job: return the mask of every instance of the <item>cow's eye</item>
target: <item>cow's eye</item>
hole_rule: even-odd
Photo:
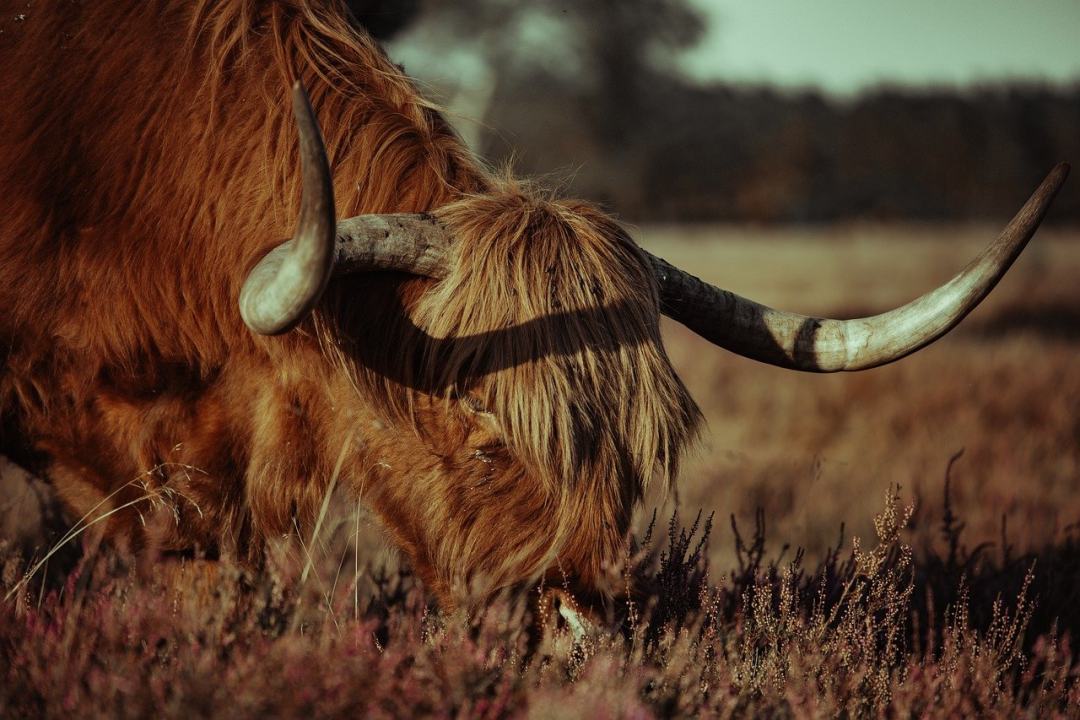
[[[464,411],[470,418],[472,429],[469,442],[475,447],[485,451],[504,447],[502,429],[495,414],[490,411],[484,403],[475,396],[469,393],[463,393],[459,398]]]
[[[462,402],[471,412],[486,415],[493,415],[482,402],[471,393],[466,393],[461,396]]]

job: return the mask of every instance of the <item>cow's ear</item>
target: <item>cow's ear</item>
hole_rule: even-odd
[[[346,5],[359,25],[366,29],[372,36],[380,40],[387,40],[408,25],[419,14],[420,0],[346,0]]]

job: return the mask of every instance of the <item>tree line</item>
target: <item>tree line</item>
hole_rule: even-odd
[[[535,75],[527,78],[504,77],[486,123],[490,127],[481,150],[496,162],[512,161],[521,172],[563,177],[574,193],[603,200],[631,219],[655,221],[701,221],[820,222],[856,218],[876,219],[955,220],[996,219],[1012,213],[1049,168],[1062,159],[1080,163],[1080,87],[1071,90],[1029,85],[986,87],[967,92],[884,88],[848,101],[836,101],[816,92],[784,93],[766,87],[696,86],[670,77],[658,78],[632,116],[617,118],[619,134],[606,130],[607,115],[597,115],[594,98],[553,78]],[[1080,191],[1075,180],[1066,187],[1053,210],[1053,221],[1080,221]]]
[[[814,91],[782,92],[774,88],[694,83],[679,72],[675,57],[700,39],[706,26],[698,10],[685,0],[551,0],[542,4],[515,0],[347,0],[360,23],[384,40],[424,25],[421,43],[435,56],[469,46],[486,58],[494,81],[473,145],[493,164],[512,164],[517,173],[544,176],[570,193],[600,201],[627,218],[639,221],[823,222],[850,219],[953,221],[996,219],[1009,215],[1052,165],[1063,159],[1080,163],[1080,84],[1070,87],[1018,84],[980,87],[968,90],[886,87],[845,101]],[[1080,177],[1067,185],[1052,212],[1050,222],[1080,222]]]

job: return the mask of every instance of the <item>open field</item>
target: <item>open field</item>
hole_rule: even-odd
[[[650,499],[660,509],[651,554],[632,558],[630,571],[652,598],[611,612],[620,629],[576,646],[564,635],[531,633],[526,601],[500,600],[481,618],[440,617],[383,541],[372,520],[345,498],[314,542],[284,544],[258,577],[225,566],[207,579],[196,566],[177,584],[104,552],[82,563],[76,575],[42,584],[43,572],[0,603],[0,716],[314,716],[573,717],[726,716],[1062,717],[1080,714],[1080,689],[1071,647],[1080,624],[1080,361],[1080,232],[1043,231],[988,300],[946,339],[895,365],[852,375],[799,375],[734,357],[671,323],[664,329],[671,358],[705,414],[707,425],[673,497]],[[780,309],[848,316],[889,309],[948,279],[990,240],[995,228],[869,227],[824,229],[642,228],[635,235],[648,249],[710,281]],[[699,510],[716,513],[708,546],[664,528],[673,510],[688,527]],[[0,559],[0,592],[17,586],[23,565]],[[736,542],[728,516],[734,515],[742,538]],[[943,498],[951,463],[948,515]],[[759,509],[765,535],[754,533]]]
[[[750,520],[756,508],[764,508],[771,538],[819,553],[835,542],[840,523],[847,523],[848,535],[869,533],[869,520],[889,485],[902,485],[904,494],[920,499],[916,528],[931,529],[940,516],[948,458],[963,450],[952,474],[952,499],[967,524],[965,541],[998,543],[1005,516],[1009,542],[1020,548],[1034,548],[1063,539],[1080,518],[1080,235],[1062,231],[1041,231],[996,290],[950,335],[918,354],[886,367],[854,374],[810,375],[771,368],[718,350],[672,322],[667,328],[667,346],[674,363],[707,417],[708,427],[682,478],[680,498],[684,509],[704,508]],[[849,317],[891,309],[950,278],[995,235],[995,228],[869,227],[820,230],[675,229],[647,228],[639,235],[644,246],[711,282],[777,308],[810,314]]]

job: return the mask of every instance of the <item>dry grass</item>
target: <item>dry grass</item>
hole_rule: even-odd
[[[666,329],[672,358],[706,413],[710,426],[663,518],[676,506],[684,518],[715,509],[723,522],[672,523],[663,539],[648,538],[627,565],[648,599],[612,608],[610,633],[576,645],[566,634],[537,632],[527,598],[502,597],[481,617],[440,616],[364,515],[344,498],[321,520],[318,536],[277,547],[266,571],[254,576],[226,564],[214,570],[133,567],[105,551],[73,563],[63,554],[0,606],[0,716],[324,716],[567,717],[732,716],[1047,717],[1080,715],[1080,692],[1071,644],[1080,627],[1080,540],[1075,533],[1080,507],[1073,491],[1080,481],[1080,286],[1080,242],[1064,233],[1043,233],[990,300],[951,337],[900,364],[852,376],[800,376],[732,357],[672,326]],[[722,230],[723,245],[704,245],[691,233],[646,229],[643,244],[708,279],[776,306],[812,313],[854,313],[891,307],[947,277],[981,246],[988,232],[964,231],[947,242],[912,240],[910,230],[868,229],[864,235],[832,230],[806,244],[804,234]],[[0,579],[0,594],[17,585],[27,564],[10,551]]]
[[[861,373],[821,376],[785,372],[718,351],[673,323],[665,332],[672,359],[706,415],[709,427],[680,484],[683,508],[714,508],[749,522],[758,507],[764,509],[772,538],[803,547],[816,559],[835,540],[841,524],[864,536],[883,491],[895,483],[920,500],[916,527],[931,528],[940,518],[944,471],[950,457],[964,450],[953,471],[953,501],[966,520],[968,542],[1000,542],[1003,516],[1011,544],[1026,550],[1061,541],[1080,517],[1080,367],[1080,233],[1042,231],[994,293],[953,334],[900,363]],[[776,307],[813,314],[849,316],[880,311],[907,301],[953,275],[993,237],[996,229],[885,228],[866,227],[802,232],[703,229],[695,232],[646,229],[641,235],[648,248],[720,285]],[[713,560],[730,560],[728,547],[717,547]]]

